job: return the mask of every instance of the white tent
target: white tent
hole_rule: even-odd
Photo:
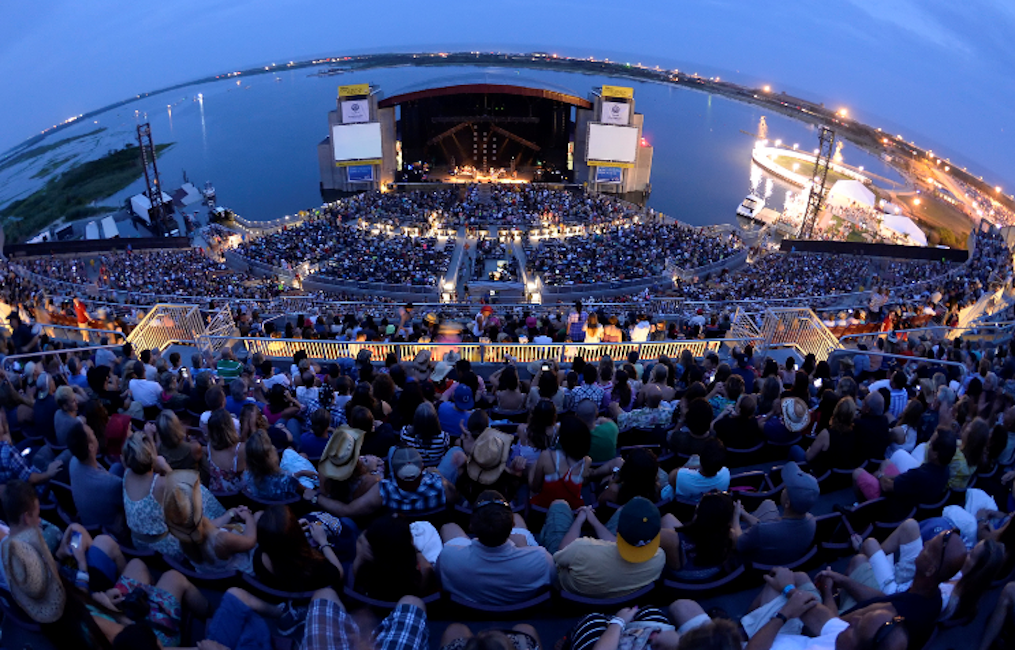
[[[87,240],[94,240],[100,238],[99,231],[99,224],[95,221],[91,221],[86,224],[85,234]]]
[[[102,233],[104,238],[110,239],[119,237],[120,235],[114,219],[112,216],[106,216],[101,222]]]
[[[894,231],[895,233],[907,236],[920,246],[927,246],[927,239],[925,233],[910,218],[900,215],[887,213],[883,215],[882,229]]]
[[[829,204],[847,206],[854,204],[859,204],[866,207],[874,207],[876,198],[874,194],[864,183],[854,180],[839,180],[833,185],[828,198]]]

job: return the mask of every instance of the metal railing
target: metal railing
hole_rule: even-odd
[[[456,353],[464,359],[477,363],[503,363],[511,358],[520,363],[550,360],[569,364],[580,356],[584,361],[598,363],[604,356],[616,360],[625,359],[630,352],[638,352],[639,358],[653,360],[663,356],[678,358],[684,350],[690,350],[694,356],[700,358],[711,352],[723,355],[735,346],[742,347],[748,343],[758,343],[758,339],[710,339],[633,343],[600,343],[596,344],[558,343],[544,345],[492,343],[395,343],[347,342],[330,340],[282,339],[254,337],[203,336],[201,340],[219,348],[227,345],[240,343],[249,355],[259,353],[271,358],[291,359],[296,352],[304,351],[310,359],[324,361],[332,361],[340,359],[355,359],[362,350],[369,350],[373,361],[382,361],[391,353],[400,362],[413,360],[420,352],[427,351],[434,361],[441,360],[449,353]]]
[[[958,362],[943,360],[922,358],[878,351],[874,353],[852,349],[839,349],[832,352],[827,360],[830,364],[844,357],[851,358],[861,354],[874,354],[879,357],[902,360],[908,363],[930,363],[934,365],[950,366],[960,369],[960,375],[964,376],[967,370],[964,364]]]
[[[932,326],[855,334],[846,335],[839,337],[840,347],[855,346],[866,344],[871,350],[876,345],[876,341],[882,338],[886,339],[893,334],[898,338],[907,338],[924,335],[938,335],[938,338],[950,340],[959,336],[990,334],[1007,334],[1015,330],[1015,321],[1001,321],[1003,322],[968,326],[964,327]]]
[[[204,331],[198,338],[198,343],[203,354],[214,354],[229,345],[228,341],[238,332],[230,309],[226,308],[220,310],[212,317]]]
[[[803,356],[813,354],[818,361],[827,359],[830,353],[839,347],[839,341],[810,309],[775,308],[766,310],[761,330],[764,338],[766,352],[775,347],[790,347]]]
[[[12,355],[5,357],[2,362],[4,370],[12,370],[14,363],[19,362],[23,365],[30,361],[38,361],[52,358],[58,355],[66,355],[70,353],[80,354],[83,353],[91,353],[103,349],[108,349],[119,353],[121,345],[97,345],[72,349],[56,350],[52,350],[35,353],[31,353]]]
[[[157,304],[130,334],[127,339],[136,350],[155,349],[164,350],[175,342],[196,343],[199,337],[206,335],[206,326],[199,309],[192,305]]]
[[[75,342],[87,342],[82,333],[87,333],[90,340],[99,341],[103,336],[116,343],[118,340],[121,344],[127,337],[121,332],[114,330],[87,328],[80,328],[76,326],[45,323],[38,323],[43,332],[53,339]],[[0,325],[1,330],[10,335],[10,329],[5,325]]]

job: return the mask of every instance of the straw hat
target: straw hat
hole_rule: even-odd
[[[431,379],[434,381],[439,382],[445,378],[452,368],[451,364],[445,361],[441,361],[436,364],[435,369],[431,375]]]
[[[476,440],[467,464],[467,475],[473,480],[483,485],[492,485],[501,475],[506,466],[514,436],[487,427]]]
[[[51,623],[57,621],[63,614],[66,598],[63,585],[58,576],[56,563],[45,542],[39,529],[33,528],[15,535],[2,546],[2,561],[10,592],[14,599],[30,618],[39,623]]]
[[[781,405],[783,417],[783,422],[785,426],[790,432],[797,433],[801,432],[807,425],[810,419],[807,406],[799,397],[783,398]]]
[[[199,544],[203,542],[200,525],[204,517],[201,500],[200,477],[196,470],[175,470],[165,477],[166,485],[162,504],[166,523],[170,533],[179,540]]]
[[[320,477],[340,481],[344,481],[350,478],[357,464],[362,444],[365,436],[362,430],[347,426],[341,426],[333,433],[321,455],[318,470]]]

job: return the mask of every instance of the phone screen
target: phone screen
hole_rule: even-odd
[[[73,532],[70,540],[69,545],[72,550],[77,550],[80,546],[82,537],[80,532],[77,531]]]

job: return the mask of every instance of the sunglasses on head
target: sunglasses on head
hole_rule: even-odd
[[[942,538],[942,543],[941,554],[937,571],[939,575],[943,569],[949,542],[953,534],[959,532],[957,528],[953,528],[944,532]]]
[[[479,502],[474,505],[473,509],[476,510],[483,507],[491,505],[499,505],[510,510],[511,506],[507,501],[500,499],[492,499],[490,500],[484,500]]]

